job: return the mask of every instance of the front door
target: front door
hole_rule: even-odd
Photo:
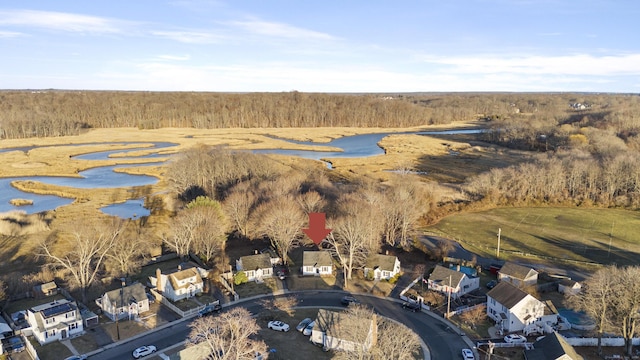
[[[61,331],[61,338],[63,339],[67,338],[67,331],[68,330],[64,329],[62,330]]]

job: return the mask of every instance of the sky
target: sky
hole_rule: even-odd
[[[634,0],[378,0],[65,0],[3,0],[0,4],[0,89],[41,89],[254,92],[438,92],[497,91],[530,92],[564,91],[638,93],[640,88],[640,1]]]

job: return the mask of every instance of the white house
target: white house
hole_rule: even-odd
[[[201,273],[206,274],[206,270],[194,267],[183,269],[180,265],[177,270],[166,274],[162,274],[160,269],[156,269],[156,277],[149,277],[151,284],[157,288],[155,289],[164,296],[172,301],[176,301],[195,296],[203,291],[204,284]]]
[[[524,354],[526,360],[583,360],[583,357],[577,353],[573,347],[567,341],[563,336],[556,332],[553,332],[536,341],[533,345],[533,349],[525,349]]]
[[[451,293],[451,297],[457,298],[479,288],[480,281],[479,277],[471,277],[462,272],[444,267],[437,264],[427,280],[428,288],[445,294]]]
[[[511,262],[507,262],[502,266],[498,272],[498,281],[504,281],[509,282],[514,285],[518,287],[524,287],[538,284],[537,283],[538,277],[538,272],[531,268],[513,263]]]
[[[377,254],[369,256],[366,262],[364,270],[365,277],[370,276],[369,272],[373,271],[373,278],[377,280],[383,279],[387,280],[393,277],[401,272],[401,266],[400,262],[397,257],[389,255]]]
[[[269,278],[273,276],[273,267],[272,258],[269,253],[265,252],[263,253],[242,257],[236,261],[236,271],[244,271],[249,281],[260,281],[264,278]]]
[[[339,312],[323,309],[319,309],[317,315],[310,339],[314,344],[321,345],[324,349],[328,350],[332,349],[337,350],[352,351],[360,347],[367,350],[376,344],[377,338],[377,319],[375,313],[371,319],[355,319],[350,315],[344,312]],[[364,329],[362,333],[358,333],[353,330],[354,326]],[[368,321],[368,326],[351,325],[356,323],[365,325]]]
[[[503,332],[512,332],[523,331],[527,333],[540,330],[549,331],[550,326],[557,324],[557,320],[558,316],[550,306],[508,282],[500,282],[492,289],[487,294],[487,315],[494,320]]]
[[[317,276],[332,275],[333,265],[331,253],[328,251],[304,251],[303,254],[302,275],[312,275]]]
[[[567,294],[575,295],[579,293],[580,292],[582,287],[580,283],[576,281],[569,279],[561,279],[558,284],[558,290],[560,293]]]
[[[96,303],[102,310],[105,315],[113,321],[118,317],[118,319],[135,319],[142,313],[149,311],[149,304],[144,285],[137,283],[125,287],[107,292],[101,297],[96,299]]]
[[[83,333],[83,323],[81,315],[75,302],[64,299],[58,300],[33,307],[27,310],[27,320],[32,330],[33,335],[40,344],[43,345],[54,341],[63,340]]]

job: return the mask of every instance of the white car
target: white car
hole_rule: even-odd
[[[526,337],[516,334],[510,334],[504,337],[504,341],[508,343],[526,343],[527,341]]]
[[[156,346],[150,345],[147,346],[143,346],[138,348],[134,350],[132,354],[135,359],[149,355],[157,351]]]
[[[284,332],[289,331],[289,325],[281,321],[270,321],[268,324],[268,328],[273,330],[280,331]]]
[[[296,330],[300,331],[301,332],[305,329],[307,325],[313,321],[311,318],[305,318],[297,325]]]
[[[310,336],[315,325],[315,321],[313,321],[307,325],[304,329],[303,331],[303,335],[308,336]]]
[[[473,352],[469,349],[462,349],[462,358],[465,360],[475,360],[475,358]]]

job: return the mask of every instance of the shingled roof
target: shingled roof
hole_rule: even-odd
[[[120,288],[110,291],[106,293],[108,299],[110,303],[114,303],[120,306],[120,304],[128,304],[130,300],[134,299],[137,303],[147,298],[144,285],[140,283],[136,283],[125,287],[121,289]],[[121,290],[123,295],[121,298]]]
[[[379,268],[380,270],[389,271],[393,271],[395,263],[396,257],[391,255],[376,254],[370,256],[367,260],[365,267],[373,269]]]
[[[492,298],[507,308],[510,309],[524,299],[528,294],[515,286],[507,282],[500,282],[492,289],[487,293],[487,296]]]
[[[537,275],[538,273],[534,269],[511,262],[506,262],[499,271],[500,274],[509,276],[516,279],[525,279],[533,273]]]
[[[329,251],[303,251],[303,266],[313,266],[317,267],[324,266],[332,266],[332,257]]]
[[[249,271],[259,269],[270,268],[272,267],[269,253],[262,253],[254,255],[244,256],[240,258],[242,265],[244,271]]]
[[[527,360],[547,360],[564,359],[579,360],[583,359],[567,341],[561,335],[556,332],[548,335],[534,343],[534,349],[530,350],[525,350],[525,356]]]
[[[454,270],[438,265],[436,266],[429,276],[428,281],[438,282],[442,285],[449,285],[449,280],[451,275],[451,285],[454,289],[461,282],[465,275],[464,273]]]

